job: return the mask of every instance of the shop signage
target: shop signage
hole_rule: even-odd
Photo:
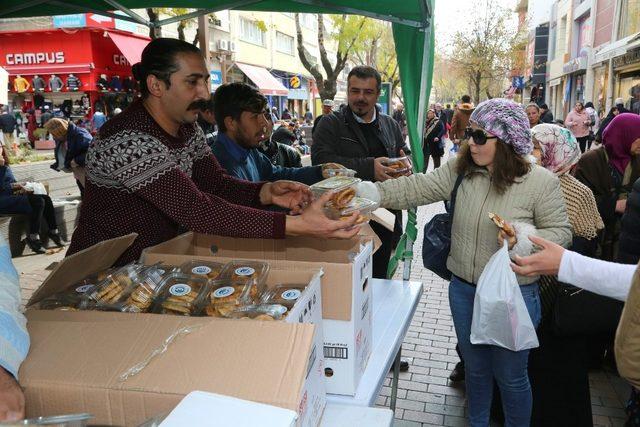
[[[617,68],[636,63],[640,61],[640,48],[628,52],[621,56],[617,57],[613,59],[613,67]]]
[[[297,76],[292,76],[290,79],[290,88],[295,89],[301,88],[300,87],[301,85],[301,81],[299,77]]]
[[[131,66],[130,65],[130,64],[124,55],[120,54],[114,54],[113,57],[113,61],[115,65]]]
[[[571,73],[582,70],[586,70],[587,66],[587,58],[583,56],[575,58],[571,59],[571,60],[563,65],[563,73],[566,74]]]
[[[222,72],[217,70],[211,70],[210,73],[210,79],[211,89],[212,91],[216,89],[223,83],[222,80]]]
[[[61,15],[53,16],[53,24],[54,28],[77,28],[86,26],[86,14],[71,14],[69,15]]]
[[[26,65],[46,63],[53,64],[59,64],[65,62],[64,52],[59,51],[57,52],[36,52],[14,53],[10,53],[5,56],[7,66],[8,65]]]

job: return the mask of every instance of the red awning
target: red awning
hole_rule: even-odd
[[[53,74],[62,75],[71,73],[76,74],[90,73],[92,68],[91,64],[72,64],[68,65],[64,64],[42,64],[38,65],[10,65],[4,66],[5,70],[12,76],[19,75],[27,76],[39,74],[40,75],[47,74]]]
[[[238,67],[257,87],[264,95],[287,96],[288,94],[288,89],[265,68],[241,63],[235,63]]]
[[[140,38],[111,32],[107,32],[108,35],[131,65],[140,62],[142,52],[150,41],[149,39]]]

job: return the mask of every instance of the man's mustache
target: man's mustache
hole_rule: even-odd
[[[188,108],[188,110],[198,110],[203,111],[207,109],[207,101],[205,100],[200,100],[193,102]]]

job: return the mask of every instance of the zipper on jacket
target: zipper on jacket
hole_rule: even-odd
[[[484,200],[481,206],[480,212],[478,216],[476,232],[476,240],[474,249],[474,253],[472,267],[472,274],[471,279],[473,282],[477,282],[475,279],[476,260],[479,242],[479,229],[485,205],[490,193],[492,184],[492,177],[490,177],[490,181],[488,190]]]

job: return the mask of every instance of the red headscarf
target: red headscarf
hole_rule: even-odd
[[[634,141],[640,138],[640,116],[632,113],[624,113],[616,116],[609,124],[603,133],[603,142],[609,158],[609,163],[614,167],[623,175],[627,166],[631,160],[631,147]]]

